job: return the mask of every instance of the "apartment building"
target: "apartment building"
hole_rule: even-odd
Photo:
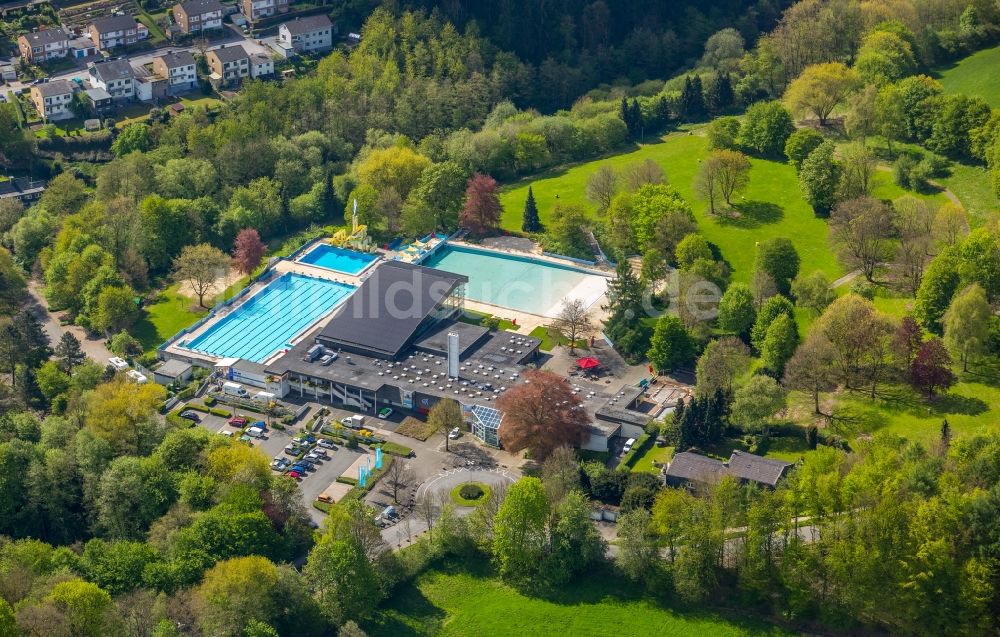
[[[153,74],[167,79],[167,93],[173,95],[193,89],[197,86],[197,73],[195,59],[190,51],[179,51],[158,56],[153,59]]]
[[[179,3],[173,6],[172,11],[175,21],[183,33],[196,33],[208,30],[221,29],[223,25],[224,8],[218,0],[190,0],[186,2]]]
[[[34,64],[40,63],[53,59],[62,58],[70,53],[70,40],[68,35],[62,28],[54,28],[29,33],[19,36],[17,41],[20,55],[26,62]]]
[[[99,50],[106,51],[117,47],[131,45],[149,37],[149,32],[146,26],[129,15],[113,15],[96,19],[89,25],[88,30],[94,44]]]

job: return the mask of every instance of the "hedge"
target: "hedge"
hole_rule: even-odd
[[[199,404],[191,403],[186,405],[186,409],[191,409],[199,412],[206,413],[210,413],[210,408],[206,406]]]
[[[180,417],[180,412],[184,409],[178,409],[171,412],[166,415],[166,421],[171,425],[180,428],[189,428],[194,426],[194,422]]]
[[[212,414],[221,417],[226,418],[230,418],[233,414],[229,411],[224,409],[218,408],[211,408],[207,411]]]
[[[217,399],[210,395],[206,395],[204,399],[204,404],[209,407],[211,407],[215,405],[217,401]]]
[[[353,486],[357,486],[358,480],[347,476],[338,476],[335,481],[341,483]]]
[[[380,445],[383,453],[401,457],[409,457],[414,451],[410,448],[403,445],[391,442],[386,442]]]
[[[186,400],[194,397],[195,391],[195,387],[186,387],[186,388],[178,392],[177,396],[182,400]]]
[[[616,469],[630,469],[639,456],[646,450],[656,438],[647,434],[642,434],[636,441],[630,451],[624,455]]]

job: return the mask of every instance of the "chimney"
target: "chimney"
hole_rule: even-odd
[[[453,332],[449,332],[447,337],[448,339],[448,369],[449,377],[455,378],[459,378],[459,335]]]

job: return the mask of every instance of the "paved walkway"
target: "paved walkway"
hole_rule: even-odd
[[[65,331],[75,335],[80,342],[83,351],[90,359],[105,365],[113,354],[106,348],[103,338],[89,336],[82,327],[74,325],[60,325],[60,319],[61,313],[50,312],[39,282],[32,280],[27,284],[30,297],[27,308],[41,321],[44,330],[50,340],[50,347],[55,348]]]
[[[429,497],[439,504],[450,500],[450,493],[455,487],[470,481],[488,484],[492,489],[513,483],[517,474],[507,469],[499,467],[490,469],[453,469],[444,471],[421,484],[417,491],[417,502]],[[415,511],[396,524],[382,530],[383,539],[394,549],[411,543],[427,530],[427,520]],[[456,512],[460,515],[467,515],[473,511],[473,507],[457,507]],[[435,510],[434,517],[438,516],[440,511],[439,505]]]

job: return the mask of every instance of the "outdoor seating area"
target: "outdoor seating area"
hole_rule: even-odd
[[[409,244],[397,250],[395,259],[407,263],[418,263],[426,256],[436,249],[447,239],[447,235],[440,233],[428,235]]]

